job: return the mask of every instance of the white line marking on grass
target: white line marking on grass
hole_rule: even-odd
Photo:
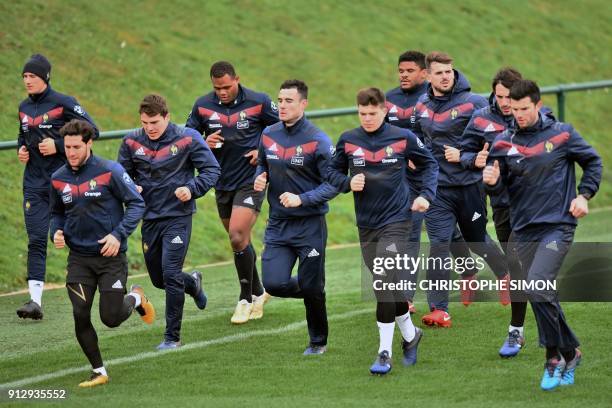
[[[303,321],[295,322],[281,327],[270,329],[255,330],[247,332],[243,332],[218,338],[186,344],[180,348],[175,350],[160,352],[147,352],[141,353],[131,356],[121,357],[109,360],[105,362],[105,367],[114,366],[149,359],[165,356],[169,353],[176,353],[205,348],[210,346],[235,342],[258,336],[265,336],[282,334],[305,327],[307,323],[304,319]],[[13,388],[17,388],[45,381],[54,379],[81,372],[90,371],[92,367],[86,366],[74,367],[2,384],[0,384],[0,390],[4,390]],[[355,310],[344,313],[329,316],[329,321],[341,320],[368,313],[372,313],[375,309],[369,308],[365,309]]]

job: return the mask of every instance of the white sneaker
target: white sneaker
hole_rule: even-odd
[[[241,299],[237,304],[233,315],[231,318],[231,324],[243,324],[248,322],[250,316],[253,309],[253,304],[248,302],[246,299]]]
[[[264,305],[268,300],[271,296],[265,291],[261,296],[257,296],[253,295],[252,297],[253,301],[253,307],[250,316],[250,320],[254,320],[261,319],[263,316],[264,309]]]

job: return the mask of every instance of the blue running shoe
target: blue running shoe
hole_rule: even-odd
[[[418,346],[421,340],[423,335],[423,331],[419,328],[415,326],[415,336],[412,341],[408,342],[406,340],[402,339],[403,360],[402,361],[404,366],[411,366],[417,363],[417,352]]]
[[[324,354],[326,351],[326,346],[324,345],[309,345],[305,350],[303,354],[304,355],[317,355]]]
[[[546,361],[543,376],[541,382],[541,388],[546,391],[549,391],[554,389],[560,385],[562,373],[564,372],[566,365],[565,360],[561,357],[554,357]]]
[[[575,357],[571,361],[566,364],[565,370],[562,374],[560,385],[563,386],[574,385],[574,376],[576,367],[580,364],[582,356],[580,350],[576,349],[576,353]]]
[[[181,342],[179,341],[172,341],[164,340],[155,348],[159,351],[170,350],[177,349],[182,346]]]
[[[205,309],[207,302],[207,297],[202,286],[202,274],[198,271],[194,271],[191,275],[195,281],[196,285],[196,294],[197,295],[193,296],[196,306],[201,310]]]
[[[389,355],[388,351],[384,350],[379,353],[376,359],[370,369],[371,374],[380,375],[384,375],[390,372],[392,367],[391,359]]]
[[[520,331],[516,329],[509,333],[507,338],[500,349],[499,352],[500,357],[505,358],[510,358],[516,356],[521,350],[525,343],[524,337],[520,335]]]

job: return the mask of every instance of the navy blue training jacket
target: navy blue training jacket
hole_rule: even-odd
[[[335,149],[329,137],[304,117],[289,128],[282,121],[266,128],[263,133],[259,149],[257,175],[268,172],[268,200],[270,207],[269,217],[276,219],[285,219],[318,215],[322,215],[328,212],[328,206],[327,202],[337,195],[338,191],[326,181],[329,163]],[[302,205],[295,208],[286,208],[279,202],[279,196],[285,192],[299,195]]]
[[[477,173],[467,170],[459,163],[450,163],[445,159],[444,150],[444,145],[460,149],[463,132],[475,110],[487,106],[487,99],[472,92],[468,81],[459,71],[455,70],[455,84],[450,93],[435,97],[430,83],[427,93],[420,98],[414,110],[414,131],[430,148],[440,167],[438,183],[439,186],[466,186],[477,182],[481,179]]]
[[[492,164],[495,160],[499,161],[501,177],[495,186],[485,185],[485,190],[491,194],[497,194],[507,188],[510,200],[511,223],[513,230],[519,231],[530,225],[539,225],[577,224],[577,220],[569,212],[571,202],[576,196],[575,162],[583,169],[583,175],[577,192],[593,197],[598,190],[602,174],[602,161],[597,152],[569,124],[558,122],[549,116],[540,113],[539,121],[533,126],[525,129],[509,129],[500,134],[495,141],[487,163]]]
[[[213,149],[212,150],[221,167],[221,175],[215,188],[224,191],[234,191],[244,185],[253,183],[256,167],[251,165],[244,155],[250,151],[258,149],[261,135],[264,128],[278,122],[278,111],[276,106],[266,94],[256,92],[240,85],[240,90],[235,100],[229,106],[222,104],[214,92],[208,94],[197,99],[187,120],[186,127],[195,129],[206,137],[220,129],[224,141],[222,147]]]
[[[152,220],[189,215],[196,211],[195,199],[203,196],[217,182],[220,172],[219,166],[215,158],[199,133],[192,129],[179,127],[171,122],[161,137],[156,140],[151,140],[141,128],[125,136],[119,151],[118,161],[126,170],[136,183],[143,188],[142,195],[146,203],[146,209],[143,220]],[[175,189],[184,186],[189,187],[193,198],[183,204],[175,195]],[[198,170],[198,175],[194,177],[194,170]]]
[[[110,233],[121,242],[120,252],[127,251],[127,239],[137,226],[143,215],[145,208],[144,200],[137,191],[131,178],[118,163],[100,158],[92,154],[76,172],[67,164],[61,167],[52,175],[51,188],[51,220],[50,237],[52,241],[56,230],[63,230],[66,245],[73,251],[84,255],[99,256],[102,245],[97,242]]]
[[[89,115],[79,104],[75,98],[54,91],[49,84],[43,93],[34,95],[30,95],[19,104],[19,122],[18,149],[25,145],[29,153],[29,160],[25,168],[23,179],[23,189],[48,190],[51,176],[56,170],[66,163],[63,139],[58,132],[67,122],[73,119],[86,120],[94,126],[96,139],[99,134],[95,124]],[[57,152],[53,155],[43,157],[38,148],[38,144],[45,138],[53,138]]]
[[[391,223],[405,221],[411,218],[411,206],[408,182],[406,178],[407,161],[411,159],[416,166],[423,169],[423,184],[419,194],[430,202],[435,198],[438,172],[438,165],[428,149],[424,145],[411,131],[384,123],[378,130],[368,133],[361,127],[353,129],[342,134],[337,144],[336,153],[331,163],[329,173],[329,182],[341,192],[350,192],[350,178],[362,172],[365,176],[365,186],[362,192],[353,192],[357,225],[362,228],[377,229]]]

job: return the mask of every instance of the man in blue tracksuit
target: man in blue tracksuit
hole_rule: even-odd
[[[215,193],[218,211],[223,225],[228,234],[234,254],[234,260],[240,286],[240,295],[230,322],[234,324],[243,324],[263,317],[263,306],[269,296],[265,293],[257,272],[255,250],[251,243],[251,232],[261,208],[266,193],[253,191],[253,183],[261,134],[265,127],[278,122],[278,112],[276,106],[267,95],[253,91],[241,85],[239,77],[231,63],[224,61],[218,61],[211,66],[210,75],[214,91],[199,98],[195,103],[185,126],[195,129],[203,135],[221,166],[221,175],[215,187]]]
[[[426,79],[427,73],[424,54],[418,51],[406,51],[398,57],[398,73],[400,85],[386,93],[387,121],[392,125],[407,129],[413,130],[416,117],[412,114],[419,98],[427,92],[429,83]],[[422,225],[425,213],[416,211],[412,213],[410,241],[415,244],[410,246],[414,255],[419,253]],[[472,256],[457,227],[453,236],[453,245],[451,245],[451,251],[454,257],[466,258]],[[411,200],[417,197],[421,188],[421,174],[410,161],[407,173],[410,189]],[[410,312],[415,314],[415,309],[412,303],[414,292],[409,291],[408,295]]]
[[[379,333],[379,347],[376,359],[370,369],[371,374],[383,375],[391,371],[392,344],[395,324],[399,326],[403,340],[404,365],[416,364],[418,346],[422,333],[411,321],[405,290],[386,290],[383,284],[395,284],[410,281],[410,272],[404,267],[377,269],[379,260],[408,256],[409,246],[406,238],[410,229],[411,211],[426,211],[435,194],[438,165],[428,149],[411,131],[385,123],[386,110],[384,93],[376,88],[366,88],[357,93],[358,113],[361,127],[342,133],[336,148],[336,154],[330,166],[329,175],[330,183],[340,191],[346,193],[353,190],[357,223],[364,265],[372,273],[374,292],[377,300],[376,317]],[[410,195],[406,171],[409,159],[418,168],[422,168],[422,186],[418,196],[410,205]]]
[[[128,271],[128,263],[126,255],[128,237],[136,227],[144,212],[144,202],[131,179],[119,164],[94,156],[91,152],[92,141],[96,134],[95,129],[88,121],[74,119],[60,129],[67,162],[53,173],[50,186],[51,200],[51,236],[56,248],[69,247],[66,283],[69,298],[72,304],[76,337],[93,370],[90,379],[80,383],[79,387],[91,387],[108,383],[108,375],[103,364],[96,333],[91,321],[91,310],[96,289],[100,292],[99,308],[101,321],[108,327],[117,327],[131,315],[135,308],[146,323],[151,324],[155,317],[155,311],[139,286],[133,285],[129,294],[125,296]]]
[[[541,105],[539,87],[531,80],[518,80],[510,90],[511,106],[517,128],[508,129],[497,137],[483,173],[483,181],[489,194],[498,194],[507,189],[509,197],[511,222],[513,230],[512,241],[522,266],[523,276],[528,281],[554,281],[572,242],[578,219],[588,214],[588,202],[598,190],[602,174],[602,161],[596,151],[568,124],[558,122],[552,118],[539,112]],[[549,390],[561,385],[570,385],[574,383],[575,370],[581,359],[578,341],[568,324],[555,291],[526,290],[537,321],[541,342],[546,346],[546,362],[541,384],[542,389]],[[576,195],[575,162],[584,170]]]
[[[199,133],[193,129],[183,128],[171,123],[165,99],[152,93],[144,98],[139,109],[142,128],[125,136],[119,151],[119,161],[136,183],[144,198],[146,206],[142,228],[142,238],[143,252],[149,275],[154,286],[166,291],[166,329],[163,342],[158,346],[158,350],[172,349],[181,346],[180,333],[185,293],[191,295],[199,309],[205,309],[206,297],[202,289],[202,275],[196,271],[190,275],[182,272],[183,263],[189,246],[193,214],[196,210],[195,200],[203,196],[217,182],[220,172],[218,163]],[[199,175],[194,176],[195,169]]]
[[[22,318],[42,319],[42,296],[46,270],[47,236],[49,229],[49,186],[52,173],[66,163],[62,139],[59,133],[60,128],[72,119],[83,119],[92,124],[96,138],[99,133],[91,118],[73,97],[54,91],[49,84],[51,69],[51,65],[45,57],[36,53],[26,62],[22,71],[23,80],[28,96],[19,106],[18,160],[26,165],[23,178],[23,211],[28,238],[27,279],[31,300],[17,310],[17,315]]]
[[[265,233],[265,249],[262,256],[262,275],[265,288],[271,295],[280,297],[303,298],[310,341],[303,355],[314,355],[325,353],[328,337],[325,289],[325,250],[327,238],[325,215],[328,211],[328,201],[337,195],[337,190],[326,182],[328,167],[334,148],[329,137],[304,117],[304,112],[308,103],[308,86],[301,80],[287,80],[281,85],[278,98],[280,122],[264,129],[259,149],[257,175],[254,184],[254,191],[263,192],[269,182],[268,199],[270,207],[269,218]],[[293,266],[299,258],[298,277],[291,277]]]
[[[465,129],[461,143],[461,164],[467,169],[479,171],[485,167],[487,158],[490,150],[496,137],[508,128],[513,126],[514,118],[512,114],[510,103],[510,89],[514,83],[522,78],[520,73],[512,68],[503,68],[497,72],[492,81],[492,92],[489,98],[489,106],[476,110]],[[506,190],[500,194],[491,196],[492,215],[498,240],[507,258],[511,278],[516,279],[520,276],[520,264],[517,259],[508,249],[508,244],[511,232],[509,200]],[[501,357],[514,357],[519,353],[524,343],[524,324],[527,302],[519,298],[514,294],[510,294],[513,298],[511,304],[512,315],[507,337],[499,351]]]
[[[470,92],[469,81],[458,71],[453,69],[452,58],[446,54],[439,52],[431,52],[426,58],[430,83],[427,94],[421,97],[415,108],[415,133],[423,136],[440,166],[436,199],[432,204],[425,216],[427,231],[431,245],[430,258],[443,260],[440,262],[433,262],[428,266],[427,276],[429,281],[443,283],[449,280],[450,272],[445,261],[449,256],[449,246],[456,224],[472,250],[484,258],[498,278],[506,279],[507,267],[504,255],[496,244],[491,240],[486,231],[486,207],[479,173],[462,168],[460,161],[460,145],[463,132],[474,111],[487,105],[486,99]],[[442,287],[427,292],[431,312],[422,317],[423,323],[433,326],[451,327],[451,318],[448,312],[448,291]]]

